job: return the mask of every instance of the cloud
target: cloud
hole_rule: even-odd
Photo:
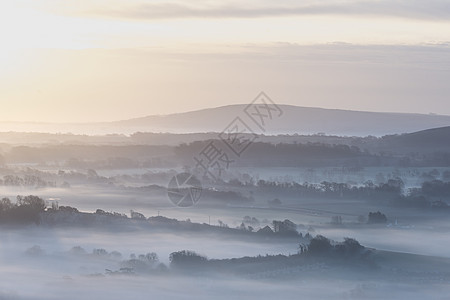
[[[280,1],[275,4],[269,3],[248,5],[234,4],[224,4],[216,6],[212,6],[205,3],[201,5],[193,5],[175,2],[167,3],[147,3],[135,4],[131,6],[119,6],[115,9],[105,8],[101,7],[90,10],[87,14],[122,18],[144,20],[176,19],[191,18],[255,18],[289,16],[334,15],[369,16],[386,17],[394,17],[414,19],[446,21],[450,19],[450,2],[443,0],[435,0],[423,1],[419,0],[379,1],[348,1],[344,2],[340,1],[308,1],[300,5],[296,2],[286,1]]]

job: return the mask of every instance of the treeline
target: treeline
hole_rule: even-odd
[[[343,242],[336,242],[320,235],[306,239],[306,243],[300,243],[298,253],[291,255],[271,255],[225,259],[209,259],[205,256],[189,250],[184,250],[171,253],[169,258],[171,270],[186,271],[191,272],[195,270],[221,272],[237,272],[241,273],[250,272],[288,268],[295,266],[305,265],[316,260],[322,261],[351,264],[354,263],[366,263],[372,266],[374,262],[371,259],[372,251],[361,245],[357,240],[350,238],[345,238]]]
[[[450,182],[444,182],[440,180],[435,180],[431,181],[425,182],[422,185],[421,189],[416,189],[412,191],[416,194],[422,194],[426,196],[439,197],[450,197]]]
[[[97,260],[99,261],[116,262],[119,266],[118,270],[105,269],[105,274],[100,273],[88,274],[92,277],[111,275],[124,275],[147,274],[155,274],[168,271],[168,269],[164,264],[159,261],[158,255],[154,252],[149,252],[145,254],[130,254],[129,258],[124,258],[120,252],[114,251],[109,252],[102,248],[94,248],[91,253],[79,246],[75,246],[68,251],[59,255],[64,255],[70,259],[77,256],[77,259]],[[24,251],[26,256],[38,258],[47,254],[38,244]]]
[[[58,165],[62,167],[75,168],[114,169],[128,168],[171,167],[183,165],[192,165],[194,157],[198,156],[205,147],[211,142],[222,151],[226,152],[231,160],[237,158],[223,141],[214,138],[214,140],[196,141],[188,144],[184,143],[177,146],[149,145],[64,145],[30,146],[18,146],[10,148],[0,156],[0,165],[7,164],[33,163]],[[285,142],[273,143],[260,141],[252,143],[249,147],[238,159],[239,166],[246,167],[253,166],[268,167],[370,167],[395,166],[399,167],[450,166],[450,152],[441,151],[422,153],[418,152],[397,154],[389,151],[368,150],[364,145],[332,144],[316,142],[294,143]]]
[[[179,165],[191,165],[195,157],[212,141],[218,145],[223,142],[219,140],[195,141],[194,142],[177,146],[129,145],[65,145],[31,146],[19,146],[13,147],[4,153],[0,158],[0,165],[4,164],[33,163],[58,165],[62,167],[75,168],[110,169],[156,167],[171,167]],[[326,166],[331,164],[337,166],[372,166],[382,164],[380,157],[361,151],[358,147],[341,144],[330,144],[314,143],[298,144],[282,143],[274,144],[266,142],[256,142],[251,145],[251,150],[246,151],[239,160],[239,165],[246,166]],[[230,151],[225,144],[220,144],[224,151]],[[384,158],[385,163],[392,163],[392,159]]]
[[[238,226],[233,229],[219,219],[217,225],[194,223],[189,220],[179,220],[162,216],[156,216],[146,217],[144,214],[131,210],[129,216],[123,213],[109,212],[98,208],[94,213],[80,212],[77,208],[69,206],[60,206],[57,201],[52,201],[48,203],[38,196],[31,195],[29,196],[18,196],[15,204],[8,198],[3,198],[0,202],[0,224],[11,224],[24,225],[33,223],[43,226],[69,226],[96,227],[101,228],[105,226],[115,226],[118,230],[131,228],[146,229],[162,229],[192,232],[202,232],[219,234],[237,238],[273,239],[292,239],[301,238],[302,234],[297,231],[297,225],[289,220],[279,221],[274,219],[271,225],[261,226],[256,219],[252,220],[250,217],[244,218],[243,222]],[[244,224],[250,221],[253,226]]]
[[[431,208],[448,209],[449,207],[446,200],[450,199],[450,182],[445,182],[438,180],[428,181],[424,182],[420,188],[415,188],[405,192],[404,189],[404,182],[399,178],[393,178],[384,183],[375,184],[371,181],[367,181],[364,185],[350,185],[346,183],[327,182],[327,181],[317,184],[290,182],[280,182],[261,180],[255,183],[250,182],[242,182],[235,179],[221,183],[226,186],[240,187],[256,187],[261,191],[275,195],[279,197],[285,196],[303,198],[323,198],[336,199],[345,198],[358,199],[381,202],[392,205],[423,208]],[[276,201],[279,206],[283,202],[277,198],[268,204],[276,205],[272,203]]]
[[[257,166],[261,167],[286,166],[292,167],[317,166],[339,166],[374,165],[378,164],[378,157],[362,151],[358,147],[340,144],[333,145],[318,143],[295,144],[285,143],[281,143],[275,144],[263,142],[254,142],[249,147],[239,158],[239,166]],[[177,157],[185,163],[191,163],[194,157],[198,156],[205,147],[212,142],[217,147],[228,154],[230,159],[234,158],[233,154],[224,142],[217,140],[210,140],[206,141],[198,141],[176,147],[174,151]]]
[[[75,145],[67,145],[31,146],[19,146],[13,147],[4,153],[0,162],[7,163],[38,163],[42,164],[49,163],[53,164],[58,163],[59,165],[74,168],[112,168],[155,167],[171,165],[171,161],[173,157],[172,147],[168,146],[128,145]]]
[[[43,180],[40,176],[32,175],[16,176],[18,175],[6,175],[1,179],[0,180],[0,185],[9,186],[20,186],[35,187],[39,188],[44,187],[56,187],[56,183],[53,181],[49,181]]]
[[[30,195],[25,197],[21,196],[17,196],[15,204],[8,198],[2,198],[0,201],[0,223],[3,224],[7,223],[10,224],[27,224],[32,223],[39,224],[40,220],[40,213],[46,210],[46,204],[44,200],[37,196]]]
[[[450,166],[450,151],[409,152],[397,153],[388,149],[382,149],[367,147],[367,144],[363,143],[355,145],[340,143],[333,144],[318,142],[288,143],[280,139],[279,143],[261,142],[254,142],[242,154],[238,159],[239,166],[246,167],[250,166],[269,167],[373,167],[393,166],[400,167],[426,167],[430,166],[441,167]],[[186,164],[192,163],[193,157],[197,156],[209,143],[213,142],[215,146],[227,153],[231,159],[234,154],[222,140],[207,140],[205,141],[198,141],[186,144],[181,144],[173,150],[177,158]]]
[[[299,267],[314,264],[318,262],[335,263],[343,263],[347,266],[364,263],[371,265],[375,264],[371,258],[372,251],[362,246],[356,239],[346,238],[341,242],[336,242],[320,235],[301,239],[297,253],[289,255],[263,255],[225,259],[210,259],[206,256],[190,250],[183,250],[170,253],[168,266],[161,262],[156,252],[149,252],[145,254],[130,254],[128,258],[123,257],[119,251],[108,251],[102,248],[95,248],[90,252],[79,246],[73,247],[68,251],[61,254],[69,259],[74,258],[102,261],[106,261],[110,264],[114,261],[117,265],[117,269],[105,269],[104,273],[89,274],[89,276],[140,275],[156,275],[166,273],[191,272],[232,273],[239,275],[247,275],[252,273],[271,272],[286,268]],[[26,256],[38,258],[47,254],[40,246],[36,245],[24,251]]]

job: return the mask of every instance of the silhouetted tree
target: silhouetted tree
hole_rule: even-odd
[[[369,212],[368,219],[368,223],[371,224],[382,224],[387,222],[387,217],[379,211],[377,212]]]
[[[333,248],[329,239],[321,235],[317,235],[317,236],[312,239],[311,239],[310,243],[308,247],[308,253],[313,254],[322,254],[328,252]]]
[[[171,265],[176,266],[180,266],[199,265],[207,261],[207,257],[200,255],[193,251],[185,250],[181,250],[183,251],[174,252],[170,254],[169,259],[171,263]]]
[[[344,242],[340,243],[338,243],[335,247],[335,249],[338,254],[345,255],[354,255],[358,253],[365,248],[356,240],[351,238],[344,238]]]

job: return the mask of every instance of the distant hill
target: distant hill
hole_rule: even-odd
[[[407,151],[407,152],[420,151],[428,149],[429,151],[436,152],[440,151],[442,152],[446,152],[450,151],[450,126],[445,126],[447,127],[436,128],[424,130],[407,134],[387,136],[383,137],[382,142],[386,149],[393,149]]]
[[[381,136],[391,134],[409,133],[432,128],[450,126],[450,116],[418,114],[370,112],[315,108],[286,105],[278,105],[283,112],[280,117],[275,117],[271,120],[266,119],[265,132],[258,128],[252,120],[248,118],[244,112],[246,105],[231,105],[220,107],[167,115],[152,115],[144,117],[112,122],[68,124],[36,123],[1,122],[0,131],[63,133],[68,132],[76,134],[130,134],[136,132],[196,133],[203,132],[221,132],[238,116],[257,134],[313,134],[322,133],[328,135],[365,136],[370,135]]]
[[[450,126],[450,116],[418,114],[370,112],[302,107],[289,105],[278,105],[284,113],[279,117],[271,120],[267,120],[266,133],[271,134],[287,133],[310,134],[321,133],[339,135],[350,135],[360,136],[373,135],[380,136],[388,134],[407,133],[437,127]],[[189,112],[162,116],[151,116],[109,123],[110,126],[120,128],[133,128],[137,131],[152,131],[186,133],[191,132],[221,132],[235,117],[239,116],[257,133],[263,133],[244,113],[245,105],[230,105],[220,107]]]

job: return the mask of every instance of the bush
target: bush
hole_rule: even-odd
[[[345,238],[343,242],[337,243],[332,244],[329,239],[320,235],[318,235],[311,240],[306,252],[301,246],[301,253],[305,252],[309,254],[316,255],[322,255],[326,254],[335,257],[339,257],[356,258],[361,257],[361,255],[364,251],[365,247],[360,244],[357,240],[350,238]]]
[[[308,248],[308,252],[312,254],[322,254],[328,252],[333,248],[329,239],[321,235],[318,235],[312,239],[311,240]]]
[[[199,265],[207,261],[207,257],[198,254],[193,251],[185,250],[181,250],[183,251],[174,252],[170,254],[169,259],[171,263],[171,265],[178,266],[195,265]]]
[[[351,238],[346,238],[345,237],[344,242],[340,243],[335,246],[336,251],[340,254],[349,255],[353,255],[358,253],[365,248],[356,240]]]
[[[368,216],[368,223],[371,224],[382,224],[387,222],[387,217],[379,211],[377,212],[370,212]]]

